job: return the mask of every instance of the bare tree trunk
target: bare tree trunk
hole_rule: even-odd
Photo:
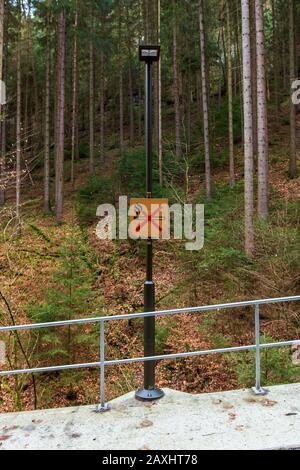
[[[197,101],[197,108],[200,110],[202,107],[202,100],[201,83],[201,73],[199,70],[196,75],[196,83]],[[199,113],[199,117],[200,115],[202,113]]]
[[[242,139],[242,143],[244,146],[244,131],[243,133],[244,125],[244,120],[243,87],[243,79],[242,60],[242,56],[241,51],[242,47],[242,43],[241,39],[242,37],[240,25],[241,8],[241,4],[240,0],[237,0],[236,5],[236,36],[237,56],[238,78],[238,86],[240,102],[241,119]]]
[[[134,111],[133,88],[133,81],[132,58],[132,40],[130,32],[129,27],[126,36],[127,41],[128,63],[128,85],[129,89],[128,91],[129,107],[130,129],[130,145],[133,146],[135,141],[134,130]],[[126,2],[126,17],[127,25],[131,24],[130,23],[129,6]]]
[[[159,168],[159,180],[161,187],[163,184],[163,157],[162,134],[162,84],[161,63],[161,59],[158,64],[158,146]],[[158,4],[157,8],[158,12],[158,40],[160,43],[161,29],[161,0],[158,0]]]
[[[123,72],[122,68],[120,68],[119,83],[119,92],[120,120],[120,126],[119,124],[120,130],[120,148],[122,154],[124,150],[124,111],[123,84]]]
[[[104,128],[105,116],[104,95],[104,53],[102,49],[100,54],[101,56],[100,60],[101,62],[101,70],[100,97],[100,161],[104,161],[105,157],[104,150]]]
[[[257,120],[257,73],[256,68],[257,64],[256,53],[256,37],[255,14],[256,16],[255,9],[255,0],[251,0],[250,3],[250,33],[251,55],[251,77],[252,99],[253,125],[253,152],[256,157],[258,149],[257,134],[258,127]]]
[[[142,100],[142,84],[141,86],[142,81],[141,76],[142,76],[141,69],[141,64],[139,61],[138,70],[138,104],[139,102],[138,109],[138,137],[140,142],[142,139],[142,132],[143,134],[142,127],[142,108],[141,104]]]
[[[34,133],[39,133],[41,129],[39,113],[39,99],[38,90],[37,77],[36,66],[33,49],[32,25],[31,16],[31,2],[28,2],[29,10],[28,14],[27,19],[29,23],[28,38],[28,48],[29,56],[31,64],[32,78],[32,87],[34,94],[34,106],[35,111],[33,117],[33,125]],[[31,149],[34,150],[33,144]]]
[[[76,7],[74,23],[74,34],[73,57],[73,71],[72,76],[73,74],[72,107],[72,127],[71,148],[72,146],[71,155],[71,182],[74,186],[74,166],[76,154],[76,145],[77,125],[78,127],[77,118],[77,90],[78,86],[77,67],[78,43],[77,33],[78,23],[78,5],[76,1]]]
[[[181,116],[180,107],[179,86],[178,69],[177,46],[177,23],[176,4],[174,0],[173,5],[174,5],[173,32],[173,74],[174,78],[173,89],[174,96],[175,116],[175,123],[176,145],[176,157],[180,158],[182,154],[181,139]]]
[[[121,46],[123,37],[122,32],[122,5],[119,1],[119,24],[118,28],[119,40],[119,120],[120,118],[119,125],[119,130],[120,150],[122,154],[124,150],[124,103],[123,80],[123,67],[122,60],[123,54],[122,56]]]
[[[156,61],[153,64],[153,123],[153,133],[154,149],[158,155],[158,65]],[[158,35],[157,20],[158,16],[157,11],[157,0],[151,2],[152,7],[150,12],[151,24],[151,44],[158,44]]]
[[[187,83],[186,102],[186,134],[187,150],[188,154],[190,154],[191,148],[191,107],[192,85],[191,79],[192,75],[191,66],[191,61],[189,58],[188,71]]]
[[[287,59],[287,51],[288,53],[286,42],[286,36],[284,33],[284,27],[282,27],[281,36],[282,40],[281,45],[281,60],[282,86],[285,91],[288,85],[288,67],[286,57]]]
[[[21,61],[21,33],[19,33],[18,41],[17,46],[17,101],[16,124],[16,236],[19,237],[21,236],[21,108]],[[19,27],[21,28],[21,24]]]
[[[3,205],[5,202],[5,189],[6,167],[6,104],[1,107],[2,118],[1,127],[1,140],[0,144],[1,148],[1,156],[2,162],[0,162],[0,181],[1,179],[1,171],[4,180],[3,182],[3,186],[1,189],[1,181],[0,184],[0,205]],[[4,49],[4,73],[2,72],[3,77],[5,82],[7,77],[7,46]]]
[[[25,84],[25,93],[23,93],[25,103],[24,110],[24,121],[23,119],[24,125],[23,127],[24,131],[24,135],[28,135],[29,137],[29,133],[31,133],[33,129],[31,131],[29,123],[30,122],[29,113],[29,77],[27,74]],[[28,60],[29,59],[28,54],[27,55],[26,59]]]
[[[254,207],[253,176],[253,116],[252,101],[251,78],[251,51],[250,28],[250,19],[249,0],[241,0],[242,10],[242,27],[243,49],[243,81],[244,89],[243,93],[244,97],[244,135],[245,157],[245,248],[246,254],[250,257],[252,257],[254,253],[254,227],[253,223]]]
[[[57,224],[61,224],[63,220],[63,198],[64,176],[64,132],[65,94],[65,41],[66,25],[65,12],[63,9],[58,16],[58,53],[57,76],[57,123],[56,140],[57,138],[56,147],[56,160],[55,164],[56,174],[55,198],[56,216],[56,220]]]
[[[275,102],[276,124],[279,129],[279,113],[280,109],[279,90],[279,39],[278,37],[279,33],[277,11],[277,5],[276,0],[272,0],[272,5],[273,27],[273,59],[274,81],[274,94]]]
[[[230,11],[229,2],[226,2],[226,7],[227,29],[227,60],[228,80],[227,78],[228,86],[228,114],[229,136],[229,152],[230,174],[230,185],[232,188],[235,184],[235,175],[234,152],[234,145],[233,122],[233,96],[232,73],[232,51],[231,30]]]
[[[212,195],[211,165],[210,152],[209,122],[208,100],[207,91],[206,67],[205,44],[205,33],[204,29],[203,8],[203,1],[201,0],[199,2],[199,20],[200,42],[201,64],[202,97],[203,117],[204,136],[205,156],[206,189],[207,198],[210,199]]]
[[[5,174],[5,147],[3,148],[2,144],[4,140],[5,132],[5,117],[3,116],[4,106],[0,101],[0,129],[1,139],[0,146],[1,144],[0,163],[0,206],[5,204],[5,199],[4,180]],[[0,80],[3,81],[4,73],[3,75],[4,52],[4,0],[0,0]]]
[[[129,60],[128,69],[128,74],[129,96],[129,101],[130,123],[130,145],[133,146],[134,144],[134,113],[133,92],[133,83],[132,66],[132,62],[131,39],[129,34],[127,35],[128,57],[128,62]]]
[[[146,44],[149,43],[149,7],[148,0],[143,0],[143,10],[144,28],[145,42]]]
[[[291,99],[290,104],[290,153],[289,174],[291,178],[297,177],[297,158],[296,135],[296,109],[294,104]],[[295,34],[294,11],[294,0],[289,0],[289,37],[290,59],[290,93],[292,89],[291,87],[294,80],[296,80],[295,61]]]
[[[257,106],[258,150],[258,216],[263,219],[267,219],[268,215],[268,139],[267,116],[266,74],[266,62],[265,45],[264,22],[264,16],[262,0],[255,0],[256,24],[256,36],[257,48],[256,52],[257,62]]]
[[[139,60],[137,67],[137,76],[138,98],[138,114],[137,118],[138,122],[138,140],[141,141],[142,139],[143,132],[142,127],[143,129],[142,122],[142,105],[141,107],[142,99],[142,70],[143,68],[141,63]],[[142,44],[143,40],[142,41],[143,33],[143,7],[142,2],[139,1],[139,23],[138,41],[139,45]]]
[[[3,68],[4,50],[4,0],[0,0],[0,80],[3,80]],[[1,109],[1,105],[2,103],[0,101],[0,111]]]
[[[5,175],[6,145],[6,129],[5,110],[5,106],[2,106],[2,111],[3,115],[1,125],[1,140],[0,144],[1,148],[0,167],[0,206],[5,204]]]
[[[50,206],[50,66],[51,57],[50,36],[50,11],[47,14],[47,40],[46,63],[46,74],[45,107],[45,136],[44,163],[44,213],[49,214],[51,209]]]
[[[89,115],[90,141],[89,143],[90,151],[89,168],[90,174],[94,174],[94,145],[95,141],[94,138],[94,119],[95,113],[94,96],[95,92],[94,87],[94,48],[93,39],[94,41],[93,35],[94,29],[92,25],[92,36],[90,39],[90,43],[89,72],[90,81],[89,86]],[[93,24],[93,18],[92,21]]]

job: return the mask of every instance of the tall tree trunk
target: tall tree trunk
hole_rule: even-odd
[[[255,5],[255,0],[251,0],[250,3],[250,33],[251,55],[251,77],[252,99],[253,123],[253,151],[256,157],[258,148],[257,135],[258,126],[257,121],[257,72],[256,68],[257,64],[256,53],[256,26],[255,22],[256,18]]]
[[[128,74],[129,96],[129,102],[130,124],[130,145],[133,146],[134,144],[134,109],[133,88],[133,81],[132,60],[132,53],[131,48],[132,48],[130,35],[128,33],[127,37],[128,57]]]
[[[50,206],[50,66],[51,57],[50,34],[50,11],[47,14],[47,35],[46,58],[46,72],[45,83],[46,87],[45,94],[45,138],[44,147],[45,145],[44,154],[44,213],[49,214],[51,209]]]
[[[284,25],[282,25],[281,36],[282,40],[281,45],[281,60],[282,86],[285,91],[288,85],[288,76],[289,70],[288,72],[287,55],[288,51],[287,44],[287,38],[284,29]]]
[[[39,133],[41,128],[40,125],[40,119],[39,112],[40,114],[39,105],[38,87],[37,80],[37,74],[35,60],[33,51],[32,38],[32,34],[30,30],[29,43],[28,42],[29,47],[29,50],[31,63],[32,75],[33,82],[34,100],[35,103],[33,119],[33,124],[35,131],[35,132]]]
[[[244,88],[243,92],[244,100],[244,130],[245,164],[245,248],[246,254],[250,257],[252,257],[254,253],[254,228],[253,224],[254,206],[253,177],[253,117],[252,100],[251,77],[251,52],[250,29],[250,19],[249,0],[241,0],[242,10],[242,29],[243,51],[243,82]]]
[[[199,21],[200,43],[201,65],[202,96],[203,118],[204,135],[205,157],[206,188],[206,194],[208,199],[210,199],[212,195],[211,165],[210,152],[209,122],[208,98],[207,91],[206,59],[205,48],[205,33],[204,29],[203,6],[203,1],[201,0],[199,2]]]
[[[1,159],[2,159],[0,163],[0,206],[5,204],[5,180],[6,154],[6,129],[5,106],[2,106],[3,120],[2,118],[1,129],[1,139],[0,143],[1,149]],[[1,173],[3,178],[3,182],[1,185]]]
[[[100,79],[101,80],[100,87],[100,161],[104,161],[105,157],[104,146],[104,136],[105,114],[105,110],[104,99],[105,101],[104,92],[104,54],[103,50],[101,50],[100,55],[101,68]]]
[[[264,22],[264,16],[262,0],[255,0],[256,24],[256,36],[257,48],[256,52],[257,62],[257,110],[258,146],[258,216],[263,219],[267,219],[268,215],[268,138],[267,115],[266,77],[266,62],[265,45]]]
[[[242,139],[242,144],[244,145],[244,114],[243,93],[243,83],[242,56],[241,52],[242,46],[242,39],[241,41],[242,36],[240,24],[241,10],[241,4],[240,0],[236,0],[236,37],[237,57],[238,79],[238,87],[240,102],[241,125],[242,133],[241,137]]]
[[[56,147],[56,160],[55,164],[56,174],[55,197],[56,217],[57,224],[61,224],[63,221],[63,198],[64,176],[64,139],[65,123],[64,119],[65,109],[65,45],[66,23],[65,12],[63,9],[58,16],[58,59],[57,68],[57,116]]]
[[[89,86],[89,127],[90,131],[89,146],[90,150],[89,167],[90,174],[94,174],[94,142],[95,144],[94,135],[94,120],[95,112],[94,97],[95,93],[94,84],[94,45],[93,41],[94,41],[93,35],[94,29],[92,24],[92,36],[90,39],[89,50],[89,79],[90,77]],[[94,23],[94,21],[92,18],[92,23]]]
[[[148,44],[149,42],[149,5],[148,0],[143,0],[143,14],[144,30],[145,44]]]
[[[198,71],[196,75],[196,83],[197,101],[197,109],[202,109],[202,93],[201,88],[202,90],[201,83],[201,71]],[[199,116],[200,118],[201,114],[199,111]],[[201,120],[202,119],[199,119],[199,123]]]
[[[72,102],[72,122],[71,151],[71,182],[74,186],[74,165],[76,154],[76,140],[78,123],[77,120],[77,93],[78,83],[77,70],[78,66],[77,62],[78,50],[78,39],[77,35],[78,21],[78,4],[76,1],[76,8],[74,22],[74,34],[73,57],[73,69],[72,73],[73,77]]]
[[[4,179],[5,175],[5,147],[4,150],[2,144],[5,134],[5,118],[3,114],[4,108],[4,102],[3,105],[0,101],[0,133],[1,137],[0,142],[1,147],[0,158],[0,206],[5,203],[5,192],[4,187],[5,183]],[[3,67],[4,61],[4,0],[0,0],[0,81],[4,81]]]
[[[226,2],[226,8],[227,30],[227,64],[228,76],[227,80],[228,90],[228,115],[229,137],[229,153],[230,175],[230,185],[232,188],[235,184],[235,175],[234,152],[234,145],[233,122],[233,102],[232,65],[232,49],[231,32],[230,9],[229,2]]]
[[[4,184],[2,190],[0,186],[0,205],[5,203],[5,199],[6,167],[6,154],[7,138],[6,133],[7,135],[6,129],[7,131],[6,122],[6,105],[7,104],[3,105],[1,110],[2,114],[1,131],[1,140],[0,144],[1,148],[2,168],[0,162],[0,180],[1,178],[1,170],[4,181]],[[7,55],[8,50],[6,44],[4,47],[4,66],[3,64],[4,74],[3,72],[4,82],[8,81],[7,80]]]
[[[174,15],[173,22],[173,75],[174,79],[173,86],[174,99],[175,113],[175,123],[176,145],[176,157],[180,158],[182,154],[181,139],[181,117],[180,104],[179,87],[178,68],[177,45],[177,21],[176,4],[173,0],[173,6],[174,10],[173,17]]]
[[[134,133],[134,109],[133,86],[133,80],[132,57],[132,40],[131,33],[129,28],[130,20],[129,6],[126,2],[126,20],[128,27],[126,37],[127,41],[128,63],[128,80],[129,92],[128,96],[129,102],[129,107],[130,129],[130,145],[133,146],[135,138]]]
[[[186,89],[186,137],[187,153],[190,154],[191,148],[191,108],[192,86],[192,80],[191,61],[189,57],[188,68],[188,73]]]
[[[119,77],[119,93],[120,121],[119,127],[120,129],[120,148],[122,154],[124,150],[124,108],[123,87],[123,71],[121,67],[120,66]]]
[[[138,109],[138,136],[140,142],[142,139],[143,132],[142,129],[142,108],[141,104],[142,100],[142,71],[141,64],[139,61],[138,70],[138,78],[137,76],[138,82],[138,104],[139,102]]]
[[[142,141],[143,135],[143,109],[142,105],[143,93],[143,72],[144,68],[142,63],[139,60],[137,73],[138,89],[138,137],[139,141]],[[145,40],[144,35],[145,30],[144,17],[144,8],[143,1],[139,1],[139,28],[138,37],[139,45],[143,44],[144,40]]]
[[[24,121],[24,128],[23,126],[24,132],[24,136],[29,137],[29,136],[32,132],[33,128],[32,130],[29,125],[30,120],[29,113],[29,98],[30,100],[29,93],[29,88],[30,90],[29,83],[29,79],[30,79],[29,75],[26,75],[25,84],[25,89],[23,94],[25,103],[24,108],[24,118],[23,123]],[[28,59],[28,53],[26,59],[27,61]]]
[[[158,152],[158,65],[156,61],[153,64],[153,134],[154,148],[157,154]],[[151,2],[152,7],[150,12],[151,24],[151,44],[158,44],[158,38],[157,31],[158,33],[157,24],[157,0]]]
[[[274,81],[274,90],[276,121],[277,128],[279,128],[279,114],[280,110],[279,89],[279,40],[278,36],[280,32],[278,27],[277,4],[276,0],[272,0],[272,6],[273,28],[273,59]]]
[[[161,59],[158,64],[158,146],[159,168],[159,180],[161,187],[163,184],[163,157],[162,134],[162,84],[161,63]],[[157,10],[158,16],[158,43],[161,39],[161,0],[158,0]]]
[[[16,235],[17,237],[21,236],[21,112],[22,108],[21,99],[21,36],[20,38],[21,33],[19,33],[18,41],[17,46],[17,100],[16,123]],[[21,13],[21,9],[19,8],[19,9]]]
[[[289,174],[291,178],[295,178],[297,175],[297,157],[296,134],[296,108],[291,99],[290,101],[290,153]],[[295,79],[296,81],[295,62],[295,34],[294,11],[294,0],[289,0],[289,47],[290,51],[289,55],[290,57],[290,90],[292,90],[292,84]]]
[[[122,32],[122,5],[119,0],[118,9],[118,13],[119,17],[118,19],[119,25],[118,23],[119,49],[118,53],[119,57],[119,143],[121,154],[124,150],[124,103],[123,80],[123,65],[122,60],[123,54],[122,56],[121,46],[123,37]]]

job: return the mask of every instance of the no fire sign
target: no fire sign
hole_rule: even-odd
[[[131,199],[130,204],[130,237],[137,239],[146,239],[150,238],[155,239],[162,239],[167,238],[169,229],[169,210],[168,199],[158,199]]]

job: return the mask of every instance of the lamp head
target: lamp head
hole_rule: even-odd
[[[158,45],[155,46],[151,45],[143,45],[139,46],[139,57],[140,61],[149,62],[155,62],[159,61],[160,55],[160,46]]]

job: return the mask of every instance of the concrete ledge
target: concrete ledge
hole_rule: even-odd
[[[255,397],[249,390],[197,395],[191,395],[166,389],[166,396],[157,403],[147,404],[136,401],[131,393],[112,401],[112,411],[102,414],[97,414],[92,406],[7,414],[0,415],[0,449],[50,449],[142,450],[147,450],[256,449],[267,449],[300,448],[300,384],[270,387],[270,393],[263,397]]]

